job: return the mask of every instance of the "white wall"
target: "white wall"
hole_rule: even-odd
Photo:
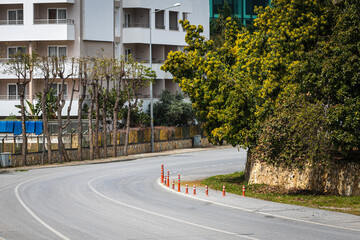
[[[188,19],[191,25],[197,25],[201,24],[204,28],[204,31],[203,36],[204,36],[208,39],[210,38],[210,34],[209,15],[210,15],[209,10],[210,12],[209,5],[209,0],[192,0],[193,7],[192,5],[192,7],[193,11],[188,14]]]
[[[83,11],[84,17],[84,23],[83,29],[84,33],[83,38],[84,40],[95,41],[107,41],[111,42],[114,41],[114,0],[84,0],[84,7]]]

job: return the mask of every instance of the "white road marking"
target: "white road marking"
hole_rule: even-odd
[[[216,202],[209,200],[202,199],[191,195],[189,194],[185,194],[181,192],[173,191],[172,189],[165,187],[158,179],[158,184],[165,189],[182,196],[191,198],[205,202],[206,202],[222,206],[240,210],[248,212],[257,213],[263,215],[276,217],[285,219],[290,220],[301,222],[318,225],[346,230],[348,230],[360,232],[360,229],[356,229],[344,227],[333,225],[321,223],[293,218],[274,214],[261,212],[256,211],[249,209],[234,206],[226,204]]]
[[[242,238],[254,240],[258,240],[258,239],[242,235],[235,233],[213,228],[198,224],[179,219],[171,217],[161,214],[147,210],[134,206],[127,204],[111,198],[97,191],[91,184],[94,181],[98,179],[109,175],[105,175],[93,179],[88,182],[88,185],[91,190],[98,195],[104,198],[117,204],[143,212],[160,217],[168,219],[174,221],[186,224],[205,229],[213,231],[230,235],[237,236]]]
[[[16,196],[19,202],[28,213],[36,220],[42,225],[51,231],[60,238],[64,240],[71,240],[47,224],[30,209],[24,202],[19,195],[18,190],[21,185],[25,183],[36,179],[40,178],[42,177],[37,177],[39,178],[30,179],[26,181],[22,182],[16,186],[15,191]],[[44,177],[46,176],[41,176]]]

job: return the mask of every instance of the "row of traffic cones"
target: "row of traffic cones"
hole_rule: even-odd
[[[167,171],[167,177],[165,174],[164,169],[164,165],[161,165],[161,183],[168,187],[170,187],[170,173],[171,172]],[[180,192],[181,192],[180,181],[180,175],[178,175],[178,187],[177,191]],[[208,190],[208,186],[206,184],[205,189],[205,193],[207,197],[209,194]],[[186,183],[185,194],[189,194],[188,185]],[[193,188],[193,195],[196,195],[196,185],[194,185]],[[175,190],[175,182],[173,178],[172,183],[172,189]],[[223,185],[223,189],[222,194],[224,196],[226,196],[225,189],[225,185]],[[245,186],[243,186],[243,189],[242,196],[245,197]]]

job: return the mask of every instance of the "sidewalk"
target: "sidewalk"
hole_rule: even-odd
[[[189,186],[188,194],[185,194],[185,187],[181,185],[181,192],[177,192],[177,183],[173,191],[171,187],[171,183],[169,188],[162,184],[161,184],[159,179],[158,183],[160,186],[173,194],[177,194],[181,197],[186,197],[209,203],[244,212],[250,212],[260,214],[267,218],[277,218],[311,224],[320,226],[359,232],[360,236],[360,217],[355,215],[331,211],[324,210],[292,205],[273,202],[247,197],[244,197],[230,193],[226,193],[224,198],[222,191],[218,191],[211,189],[208,190],[208,196],[206,196],[204,187],[196,187],[196,195],[193,195],[193,186]]]
[[[0,173],[9,172],[19,171],[24,170],[28,170],[46,168],[50,168],[68,166],[74,166],[91,164],[95,164],[108,163],[126,161],[130,161],[138,159],[155,157],[159,156],[163,156],[177,154],[193,152],[205,151],[217,149],[231,148],[231,146],[211,146],[213,147],[197,148],[192,148],[178,149],[158,152],[137,154],[125,156],[111,157],[107,158],[90,160],[78,161],[65,162],[62,164],[55,163],[55,164],[38,165],[26,166],[6,168],[0,168]]]

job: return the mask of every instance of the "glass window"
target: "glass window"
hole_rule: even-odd
[[[17,99],[18,93],[17,89],[17,85],[15,84],[9,84],[8,87],[8,99]]]
[[[55,95],[57,96],[61,90],[61,85],[62,87],[61,83],[55,83],[51,85],[51,88],[55,91]],[[66,98],[67,94],[67,84],[65,83],[63,89],[64,95]]]
[[[67,55],[67,47],[58,47],[58,56],[61,57],[66,57]]]
[[[124,27],[130,27],[131,23],[131,14],[129,13],[125,13],[125,23]]]
[[[49,56],[57,56],[57,47],[55,46],[49,46]]]
[[[130,57],[131,54],[132,56],[132,49],[131,48],[127,48],[126,50],[125,48],[125,61],[128,61]]]
[[[18,52],[20,52],[24,54],[26,53],[26,48],[24,47],[9,47],[8,50],[8,58],[11,58],[13,56]]]
[[[65,46],[49,46],[48,49],[48,55],[51,56],[66,57],[67,55],[67,47]]]
[[[23,10],[21,9],[17,9],[19,10],[8,10],[8,24],[23,24]]]
[[[66,13],[66,9],[59,9],[58,12],[58,23],[66,23],[67,14]]]
[[[66,23],[67,13],[67,9],[48,9],[48,15],[49,23]]]
[[[255,10],[255,6],[261,7],[259,6],[265,7],[268,3],[268,1],[266,0],[247,0],[246,3],[246,14],[249,15],[256,15],[255,11],[253,10]]]

